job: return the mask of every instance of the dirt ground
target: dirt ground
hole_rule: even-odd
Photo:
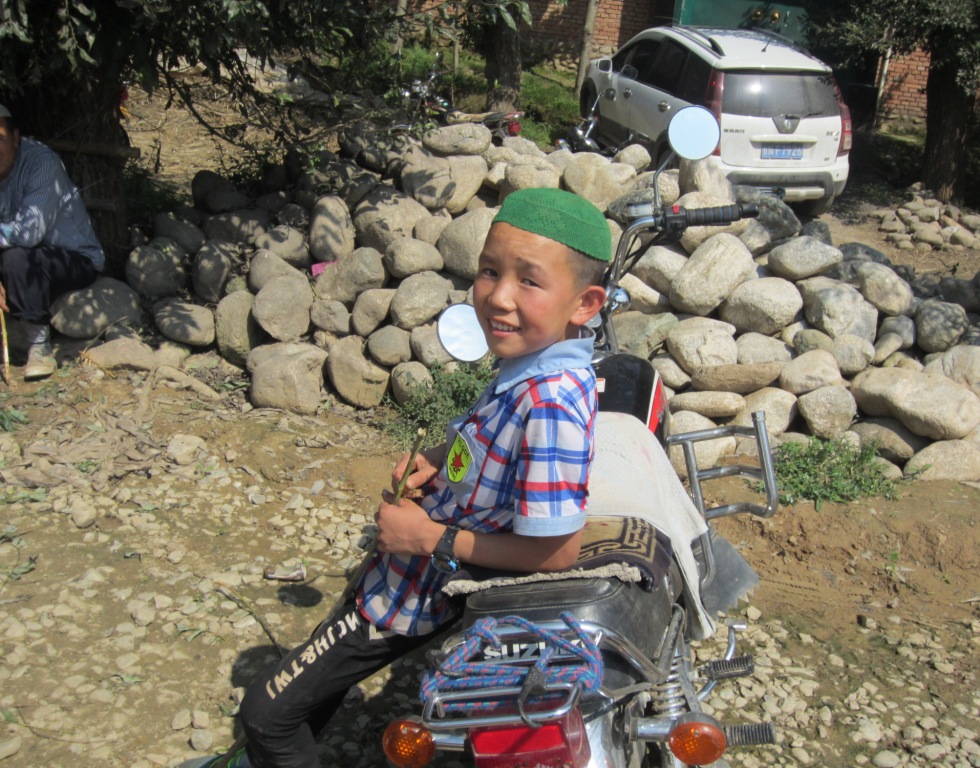
[[[68,366],[49,382],[24,384],[16,367],[12,383],[0,393],[0,406],[20,412],[25,421],[10,434],[21,448],[58,430],[71,436],[51,450],[61,450],[100,433],[94,425],[129,420],[139,426],[143,463],[118,445],[109,449],[118,469],[130,460],[136,468],[105,476],[101,496],[126,509],[165,480],[173,500],[156,508],[156,528],[147,532],[116,514],[103,514],[90,529],[78,530],[49,502],[27,498],[8,486],[0,502],[0,531],[16,530],[19,538],[0,536],[0,613],[22,611],[100,567],[111,568],[111,592],[178,591],[168,564],[179,549],[194,578],[242,562],[275,562],[290,555],[280,521],[283,505],[253,506],[237,517],[208,508],[221,493],[219,471],[243,471],[283,500],[298,486],[324,479],[354,509],[369,518],[397,451],[365,416],[331,404],[313,419],[247,409],[239,375],[211,355],[197,356],[195,373],[226,393],[218,403],[203,402],[192,393],[154,384],[143,374],[108,376],[92,367]],[[751,600],[766,622],[777,621],[839,654],[863,653],[867,667],[900,664],[892,648],[868,641],[867,623],[899,620],[920,628],[946,647],[973,648],[958,676],[934,676],[929,689],[943,702],[968,702],[980,667],[975,628],[980,615],[980,489],[967,484],[919,482],[902,488],[897,500],[872,499],[846,505],[801,503],[781,509],[773,519],[727,519],[718,528],[740,549],[762,578]],[[16,735],[24,744],[0,766],[166,765],[182,736],[170,732],[180,698],[193,710],[224,711],[230,666],[227,641],[224,655],[183,638],[158,636],[150,655],[172,656],[153,676],[155,689],[130,694],[129,718],[115,713],[108,722],[75,722],[60,729],[29,727],[36,677],[9,673],[0,686],[0,707],[8,726],[0,748]],[[131,134],[146,156],[158,158],[162,177],[185,185],[195,169],[216,166],[213,142],[184,112],[154,108],[144,95],[133,93]],[[275,597],[248,581],[241,592],[279,617],[274,631],[283,645],[301,641],[343,583],[343,558],[313,557],[306,592],[285,588]],[[872,213],[892,201],[860,198],[862,184],[855,184],[833,214],[825,215],[836,243],[859,241],[880,249],[897,261],[915,259],[916,266],[969,277],[977,271],[978,255],[965,252],[913,256],[890,248],[878,232]],[[49,634],[43,615],[24,622],[36,637],[28,647],[81,675],[85,666],[105,663],[101,652],[90,658],[86,648],[104,648],[128,617],[108,598],[104,609],[85,612],[84,643],[60,623],[59,636]],[[172,470],[147,457],[179,433],[202,437],[221,466]],[[735,480],[705,487],[709,502],[754,494]],[[379,705],[367,719],[349,721],[353,730],[371,730],[389,711]],[[21,641],[0,636],[0,657],[9,656]],[[210,701],[184,694],[212,687]],[[116,687],[139,688],[116,671]],[[92,736],[109,730],[116,738],[93,744]],[[37,568],[18,575],[29,554]],[[122,559],[126,552],[143,552],[142,558]],[[225,731],[214,726],[220,746]],[[101,587],[89,598],[99,604]],[[846,732],[831,736],[847,743]],[[69,717],[71,706],[57,705]]]

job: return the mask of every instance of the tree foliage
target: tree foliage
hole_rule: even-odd
[[[883,56],[908,54],[921,49],[931,56],[927,86],[927,131],[923,180],[942,200],[949,200],[955,193],[975,112],[977,90],[980,86],[980,0],[868,0],[859,4],[848,0],[814,3],[809,10],[811,40],[833,56],[837,65],[853,64],[864,54],[871,50]]]

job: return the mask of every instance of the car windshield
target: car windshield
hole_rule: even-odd
[[[834,88],[834,80],[830,74],[818,73],[726,72],[724,78],[723,113],[760,117],[773,117],[781,115],[795,116],[800,118],[816,116],[835,116],[839,114],[839,107]]]

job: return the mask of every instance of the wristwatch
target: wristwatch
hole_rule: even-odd
[[[454,573],[459,570],[461,563],[460,559],[454,555],[454,541],[460,529],[455,526],[447,526],[445,531],[438,542],[431,557],[432,566],[438,571],[445,573]]]

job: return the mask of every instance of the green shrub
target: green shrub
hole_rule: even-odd
[[[488,361],[471,365],[461,364],[451,372],[439,365],[432,369],[433,383],[432,387],[419,387],[404,404],[390,406],[395,418],[386,420],[383,428],[406,448],[411,445],[420,427],[424,427],[428,432],[424,445],[429,447],[444,442],[446,426],[449,421],[470,408],[495,375]]]
[[[781,504],[793,504],[802,499],[814,500],[818,509],[824,501],[845,502],[864,497],[881,497],[892,499],[897,493],[897,483],[885,477],[880,466],[875,462],[877,447],[870,443],[856,448],[842,440],[825,440],[814,438],[806,443],[785,443],[773,453]]]

